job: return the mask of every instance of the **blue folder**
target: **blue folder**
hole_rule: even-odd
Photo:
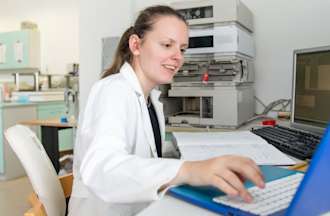
[[[217,196],[224,195],[224,193],[214,187],[208,186],[199,187],[195,187],[187,185],[181,185],[183,186],[174,187],[170,189],[168,193],[172,196],[183,200],[189,202],[193,204],[207,209],[217,213],[223,214],[227,212],[226,207],[214,202],[212,199]],[[266,182],[274,180],[291,175],[297,172],[297,171],[290,170],[272,166],[260,166]],[[245,184],[248,188],[254,185],[250,182],[246,182]]]

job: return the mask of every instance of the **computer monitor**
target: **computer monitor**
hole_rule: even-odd
[[[293,77],[292,100],[291,126],[297,128],[318,133],[322,133],[330,119],[330,46],[321,47],[296,50],[294,51],[293,68]]]

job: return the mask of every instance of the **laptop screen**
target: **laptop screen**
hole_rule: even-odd
[[[298,50],[294,51],[293,85],[292,104],[292,116],[291,118],[292,126],[306,130],[322,133],[327,123],[330,119],[330,84],[329,86],[330,78],[330,46],[322,47]]]
[[[288,210],[287,215],[326,215],[330,214],[330,156],[330,124],[329,124],[323,136],[321,143],[318,148],[317,152],[313,155],[312,161],[308,170],[301,184],[298,189],[296,194]]]

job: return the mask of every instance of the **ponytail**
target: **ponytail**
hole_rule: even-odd
[[[135,33],[134,28],[135,27],[130,27],[125,31],[120,40],[115,54],[115,58],[112,64],[109,69],[108,69],[101,75],[101,79],[106,77],[112,74],[118,73],[122,65],[126,62],[131,62],[132,60],[132,55],[130,50],[129,49],[129,39],[131,35]]]

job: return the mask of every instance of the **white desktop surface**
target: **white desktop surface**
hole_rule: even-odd
[[[154,202],[149,206],[137,215],[138,216],[156,216],[154,215],[161,216],[181,216],[185,215],[194,216],[218,216],[219,214],[214,213],[208,210],[201,208],[197,206],[181,200],[170,196],[171,195],[166,195],[161,199],[159,200]]]

